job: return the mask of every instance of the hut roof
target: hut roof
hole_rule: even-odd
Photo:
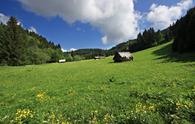
[[[128,58],[132,57],[132,54],[129,52],[118,52],[118,53],[121,57],[125,57]]]

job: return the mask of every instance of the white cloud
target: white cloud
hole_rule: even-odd
[[[131,38],[135,38],[136,37],[138,32],[139,32],[138,23],[138,19],[139,15],[134,9],[134,5],[133,0],[57,0],[59,1],[51,0],[17,0],[20,1],[27,10],[31,11],[43,16],[48,17],[60,16],[65,22],[72,23],[79,21],[83,23],[88,23],[97,28],[104,34],[102,41],[105,44],[109,44],[123,42]]]
[[[5,15],[2,13],[0,13],[0,23],[2,23],[6,25],[7,25],[8,20],[9,22],[10,17]],[[22,26],[23,27],[22,23],[20,21],[16,20],[18,21],[17,24],[18,25]]]
[[[6,24],[9,19],[10,18],[2,13],[0,13],[0,23]]]
[[[28,31],[36,33],[38,33],[36,28],[32,26],[28,29]]]
[[[70,48],[72,49],[68,50],[69,52],[78,50],[74,48]]]
[[[61,49],[62,52],[66,52],[68,51],[62,48]]]
[[[61,51],[64,52],[73,52],[77,50],[78,49],[72,48],[69,49],[69,50],[61,48]]]
[[[148,20],[156,30],[161,29],[167,28],[167,27],[178,19],[191,7],[192,7],[193,3],[193,0],[182,0],[174,6],[169,7],[169,6],[162,5],[152,4],[150,8],[150,12],[148,13],[146,17],[147,18],[147,22]]]
[[[19,25],[24,28],[23,24],[19,21],[17,20],[18,21],[17,24],[18,25]]]

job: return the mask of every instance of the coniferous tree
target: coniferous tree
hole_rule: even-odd
[[[9,54],[7,58],[8,58],[8,65],[20,65],[24,64],[25,58],[25,54],[24,56],[25,50],[25,43],[24,41],[25,39],[21,28],[20,25],[18,25],[17,19],[14,17],[10,17],[9,21],[7,22],[7,26],[6,35],[7,43],[6,48],[7,46],[7,51]]]
[[[154,33],[154,40],[153,44],[154,46],[160,44],[160,42],[164,40],[163,36],[160,30],[158,30],[158,31]],[[169,41],[168,39],[167,41]]]
[[[182,17],[181,19],[176,22],[176,24],[171,27],[172,31],[173,31],[174,39],[173,47],[173,51],[180,52],[180,53],[187,52],[195,51],[195,37],[194,39],[195,33],[195,8],[193,8],[189,10],[186,16]]]
[[[0,64],[3,65],[7,65],[8,58],[9,54],[7,51],[7,45],[5,32],[6,28],[1,22],[0,27]]]

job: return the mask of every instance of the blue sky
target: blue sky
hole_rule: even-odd
[[[160,29],[165,28],[168,24],[173,22],[177,19],[184,15],[187,10],[192,6],[192,0],[186,0],[186,3],[180,0],[135,0],[131,3],[133,10],[131,9],[130,15],[124,3],[115,3],[125,7],[118,7],[119,9],[115,12],[115,9],[111,14],[107,16],[104,11],[110,11],[102,7],[109,7],[111,6],[104,5],[100,2],[98,6],[94,6],[95,10],[91,6],[86,3],[87,0],[79,0],[83,2],[78,3],[89,9],[85,13],[85,9],[81,8],[76,10],[72,9],[74,6],[71,8],[64,6],[68,9],[64,9],[60,4],[72,6],[70,5],[74,3],[69,2],[65,3],[68,0],[58,0],[62,2],[58,5],[56,0],[56,6],[54,6],[51,0],[44,0],[47,2],[39,2],[39,0],[0,0],[0,13],[6,16],[15,16],[22,24],[24,28],[30,29],[31,27],[35,28],[38,33],[50,40],[56,43],[60,43],[63,48],[67,50],[74,48],[78,49],[81,48],[108,48],[116,44],[121,42],[125,42],[125,40],[134,38],[138,32],[143,30],[152,26],[156,29]],[[158,17],[159,11],[160,14],[168,16],[169,22],[163,18]],[[100,10],[102,9],[103,15],[102,13],[100,17],[97,13],[97,9]],[[123,27],[120,27],[123,23],[128,25]],[[133,0],[123,0],[128,2]],[[121,21],[120,17],[126,21]],[[93,11],[96,12],[94,17]],[[98,0],[104,2],[106,0]],[[116,16],[112,13],[117,13]],[[113,4],[116,8],[118,6]],[[127,19],[130,20],[129,24]],[[115,0],[109,0],[111,2]],[[112,4],[108,2],[106,4]],[[92,10],[90,12],[90,7]],[[0,16],[0,21],[2,20]],[[153,5],[153,8],[150,7]],[[89,13],[92,13],[90,16]],[[116,26],[119,24],[119,27]],[[172,15],[169,13],[173,13]],[[62,9],[59,8],[62,7]]]

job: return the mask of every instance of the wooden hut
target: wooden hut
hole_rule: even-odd
[[[113,59],[115,63],[116,62],[120,62],[129,61],[133,61],[133,55],[129,52],[116,52]]]

